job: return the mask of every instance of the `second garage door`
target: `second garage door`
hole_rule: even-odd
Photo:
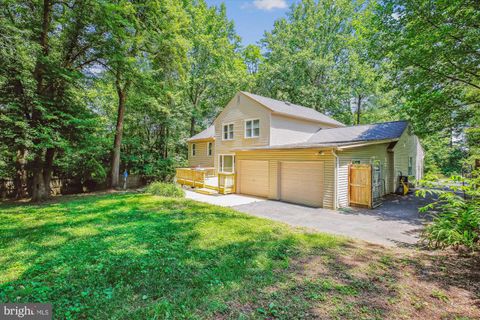
[[[268,161],[248,160],[239,160],[239,175],[238,177],[239,181],[240,193],[245,194],[263,197],[267,197],[269,190],[268,172],[269,174],[268,165]]]
[[[296,162],[292,161],[281,162],[280,181],[280,197],[283,201],[301,204],[316,207],[323,207],[324,165],[322,161],[308,162],[310,161],[300,161]]]

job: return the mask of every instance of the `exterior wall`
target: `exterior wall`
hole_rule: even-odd
[[[215,168],[218,168],[218,155],[223,154],[232,154],[236,153],[231,149],[243,147],[264,146],[269,145],[270,137],[270,118],[271,112],[266,108],[250,98],[238,92],[234,98],[230,101],[214,122],[215,126],[215,155],[214,160]],[[260,136],[257,138],[245,138],[245,119],[260,119]],[[234,136],[233,140],[223,140],[222,137],[223,124],[234,123]]]
[[[188,163],[189,167],[214,167],[215,149],[215,141],[213,139],[206,141],[196,141],[188,142]],[[212,155],[210,156],[208,155],[207,151],[208,142],[213,143],[212,148],[213,146]],[[196,155],[192,157],[192,144],[196,144]]]
[[[412,175],[418,180],[423,178],[423,170],[424,152],[421,146],[419,139],[407,128],[393,149],[394,153],[394,162],[395,166],[394,169],[395,177],[399,176],[400,172],[404,175],[408,175],[408,161],[409,157],[413,157]]]
[[[310,137],[320,129],[323,128],[329,128],[328,126],[313,122],[272,114],[271,118],[270,139],[270,145],[277,145],[293,143],[308,139]]]
[[[385,182],[386,193],[392,192],[390,187],[388,185],[388,181],[390,181],[389,173],[391,172],[391,166],[387,150],[389,144],[378,144],[362,147],[346,149],[342,151],[337,151],[338,160],[337,183],[337,199],[339,207],[345,207],[349,205],[348,194],[348,167],[351,162],[358,159],[363,164],[371,164],[375,160],[380,160],[381,164],[382,176]]]
[[[335,162],[334,157],[330,150],[325,150],[323,155],[319,155],[320,149],[291,149],[289,150],[268,150],[246,151],[240,151],[236,153],[237,161],[242,160],[265,160],[269,161],[269,199],[279,200],[279,161],[324,161],[324,189],[323,208],[334,208],[335,176]],[[237,171],[237,175],[242,173]]]

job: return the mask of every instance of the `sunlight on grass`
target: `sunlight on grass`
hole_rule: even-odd
[[[102,196],[85,196],[43,205],[0,206],[0,243],[3,254],[0,258],[0,301],[53,302],[56,318],[101,318],[110,317],[134,319],[179,317],[184,318],[197,318],[208,317],[219,312],[227,312],[228,302],[234,300],[248,302],[254,292],[281,280],[283,276],[275,271],[287,268],[292,258],[306,254],[312,250],[328,250],[342,244],[345,240],[330,235],[305,233],[282,224],[245,215],[230,209],[212,206],[183,199],[172,199],[140,194],[115,194]]]

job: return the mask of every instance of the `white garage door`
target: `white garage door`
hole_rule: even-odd
[[[301,162],[286,161],[281,163],[280,184],[280,197],[283,201],[301,204],[316,207],[323,207],[323,202],[324,168],[324,163],[320,161],[312,162],[305,161]]]
[[[238,177],[239,181],[240,193],[245,194],[263,197],[267,197],[269,192],[268,169],[268,161],[246,160],[239,160]]]

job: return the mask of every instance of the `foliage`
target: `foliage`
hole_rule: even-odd
[[[157,182],[153,182],[146,188],[146,192],[150,193],[154,195],[166,197],[181,198],[185,197],[185,192],[179,185],[172,183]]]
[[[189,134],[193,135],[198,132],[198,124],[203,129],[212,122],[216,116],[238,90],[242,89],[244,80],[247,74],[246,67],[239,52],[240,46],[240,38],[235,32],[233,22],[227,19],[225,4],[218,7],[208,7],[204,0],[198,0],[196,4],[188,7],[190,22],[188,37],[191,43],[191,48],[188,53],[188,67],[185,80],[182,84],[182,98],[189,112],[190,128]]]
[[[391,74],[390,81],[398,90],[398,100],[402,102],[401,115],[413,123],[416,132],[423,137],[438,133],[441,137],[449,137],[450,141],[461,140],[465,127],[478,126],[480,97],[480,77],[479,73],[480,57],[478,53],[480,41],[480,34],[477,23],[480,18],[478,1],[438,1],[388,0],[377,2],[372,16],[369,39],[372,52],[377,54],[377,59],[386,62]],[[442,169],[443,163],[434,163]]]
[[[425,196],[428,194],[432,194],[438,197],[434,202],[420,209],[422,213],[428,211],[433,212],[433,221],[424,230],[424,238],[431,247],[457,247],[464,246],[473,250],[480,250],[480,176],[477,172],[472,179],[456,176],[452,176],[450,180],[445,183],[440,181],[434,176],[429,176],[430,180],[426,180],[422,181],[423,185],[430,187],[447,187],[451,190],[433,189],[421,189],[417,191],[417,195]]]

